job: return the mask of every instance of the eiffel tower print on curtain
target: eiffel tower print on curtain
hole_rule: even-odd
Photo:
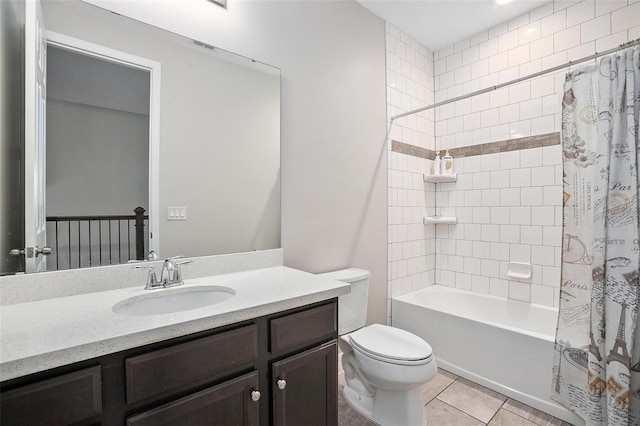
[[[624,337],[625,329],[625,321],[627,304],[622,302],[621,307],[621,312],[620,319],[617,336],[614,344],[606,360],[607,364],[609,364],[613,361],[617,361],[626,366],[630,366],[631,362],[631,359],[627,349],[627,345]]]

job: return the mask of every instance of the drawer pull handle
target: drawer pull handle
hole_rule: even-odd
[[[251,398],[253,402],[255,402],[259,401],[261,397],[261,393],[259,391],[255,390],[254,389],[251,393]]]
[[[287,384],[285,380],[283,379],[278,379],[277,381],[277,385],[278,389],[283,390],[285,389]]]

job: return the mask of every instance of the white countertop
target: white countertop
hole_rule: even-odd
[[[141,316],[127,316],[114,313],[112,309],[114,304],[130,297],[166,290],[143,290],[144,283],[134,287],[0,306],[0,382],[40,371],[136,347],[250,319],[336,297],[349,292],[349,284],[332,280],[286,267],[275,267],[186,280],[184,286],[215,285],[230,287],[236,292],[235,296],[225,301],[206,307],[168,314]]]

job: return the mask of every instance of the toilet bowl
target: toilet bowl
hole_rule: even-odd
[[[351,283],[351,293],[340,297],[338,301],[338,310],[339,346],[343,353],[342,364],[345,374],[344,398],[348,404],[362,415],[383,426],[418,426],[426,424],[421,386],[437,374],[437,366],[430,345],[421,338],[407,331],[384,325],[376,324],[365,326],[369,275],[368,271],[353,268],[321,275],[330,278]]]

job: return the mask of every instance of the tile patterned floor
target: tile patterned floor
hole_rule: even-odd
[[[440,369],[436,377],[423,386],[423,392],[428,426],[570,426],[570,424],[544,413],[477,384]],[[375,426],[375,424],[360,415],[347,404],[342,397],[342,389],[344,385],[343,374],[339,374],[339,426]]]

